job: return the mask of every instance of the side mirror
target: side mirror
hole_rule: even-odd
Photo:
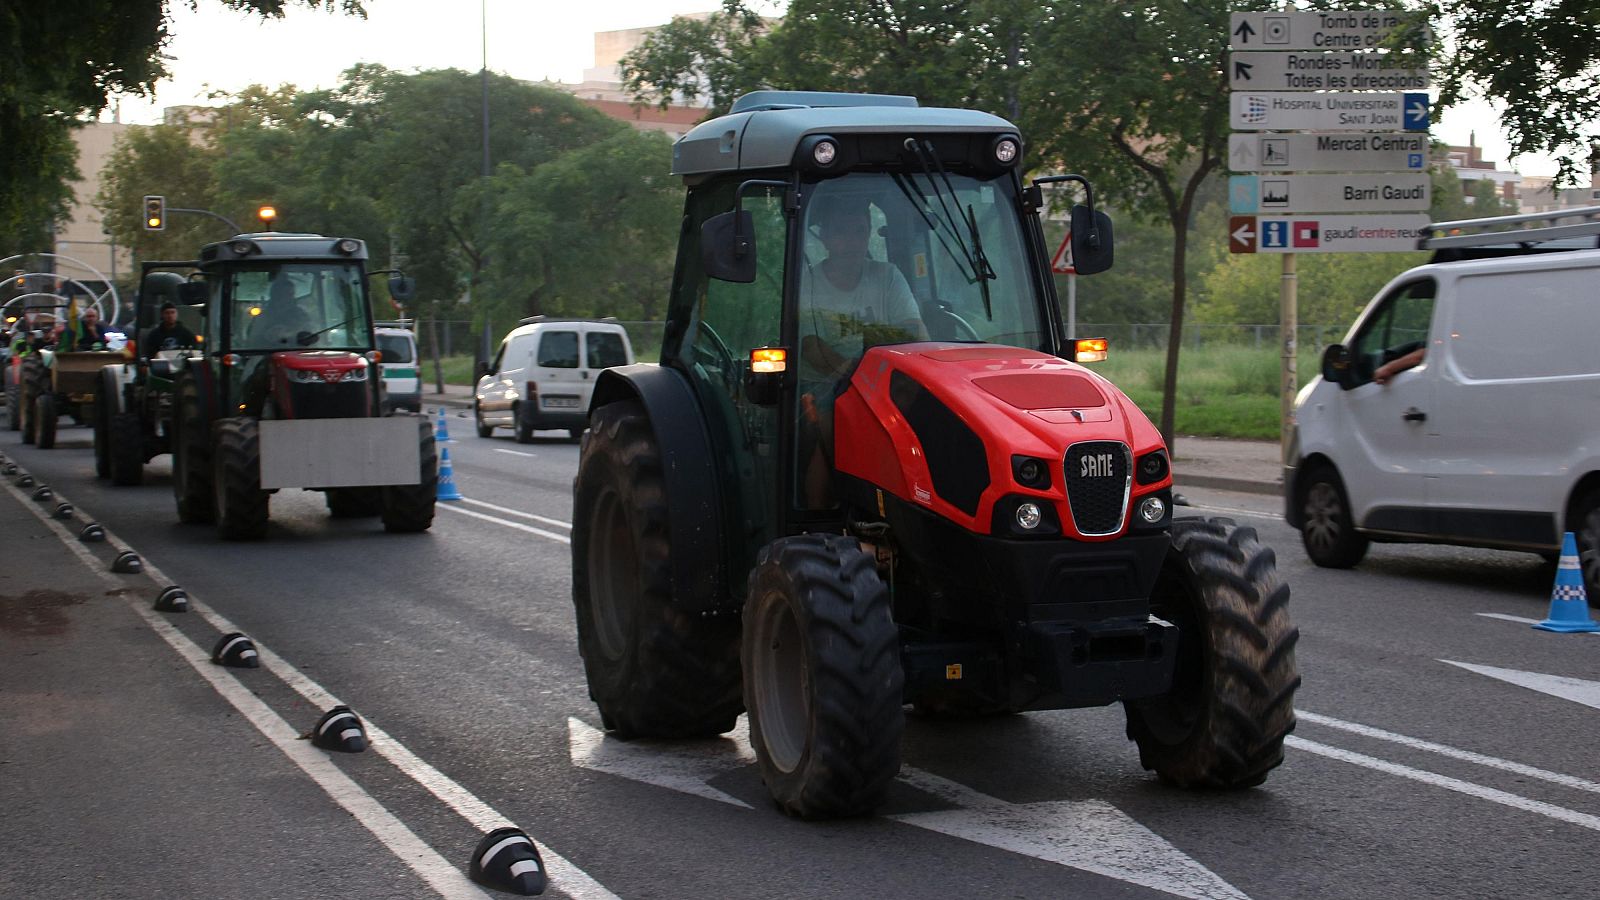
[[[183,305],[196,305],[205,304],[209,297],[209,288],[204,282],[192,281],[187,281],[178,286],[177,291],[179,303]]]
[[[710,217],[701,227],[701,252],[702,262],[709,277],[734,283],[748,284],[755,282],[757,255],[752,212],[737,210]]]
[[[408,305],[415,295],[415,279],[397,273],[390,276],[388,283],[389,294],[399,305]]]
[[[490,364],[486,361],[480,361],[477,365],[477,377],[481,379],[491,374]]]
[[[1113,231],[1111,219],[1104,212],[1091,210],[1083,205],[1076,205],[1071,210],[1070,223],[1072,242],[1072,265],[1078,275],[1090,275],[1109,270],[1113,263]]]
[[[1343,344],[1332,344],[1327,347],[1323,354],[1321,364],[1321,374],[1324,380],[1338,385],[1345,390],[1350,389],[1351,374],[1350,355],[1349,351]]]

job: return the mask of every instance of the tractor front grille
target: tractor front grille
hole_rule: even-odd
[[[1065,482],[1070,509],[1076,529],[1081,535],[1096,536],[1115,533],[1120,529],[1126,512],[1131,484],[1131,454],[1126,444],[1115,441],[1092,441],[1073,444],[1068,448],[1064,458]]]
[[[368,386],[366,382],[353,380],[336,383],[293,383],[289,385],[290,407],[293,418],[300,419],[329,418],[357,418],[371,415],[368,406]]]

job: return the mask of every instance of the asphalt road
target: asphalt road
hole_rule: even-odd
[[[464,502],[441,505],[431,533],[388,536],[374,520],[330,520],[317,493],[291,492],[274,497],[271,533],[264,543],[223,543],[210,528],[176,523],[165,456],[150,464],[144,487],[114,488],[93,478],[87,429],[64,428],[61,449],[39,451],[0,431],[0,451],[61,495],[40,503],[5,478],[0,506],[0,897],[472,897],[465,869],[480,835],[503,823],[522,827],[545,849],[553,896],[620,897],[1582,897],[1600,892],[1600,761],[1600,637],[1541,633],[1526,624],[1547,614],[1553,568],[1534,556],[1439,547],[1377,546],[1359,569],[1335,572],[1311,566],[1271,497],[1189,488],[1190,513],[1230,516],[1259,530],[1292,587],[1303,685],[1286,763],[1260,788],[1236,793],[1178,792],[1141,770],[1117,707],[955,723],[908,719],[902,776],[877,817],[821,824],[789,820],[770,805],[742,738],[670,744],[603,740],[585,686],[571,619],[568,534],[577,446],[556,437],[530,445],[475,437],[466,418],[451,418],[450,457]],[[373,746],[363,754],[326,753],[297,738],[337,701],[364,717]],[[225,669],[207,660],[219,635],[237,629],[262,649],[262,669]],[[154,613],[150,604],[163,584],[181,584],[195,604],[188,614]],[[120,545],[135,549],[154,571],[113,576],[105,568]],[[113,544],[81,544],[70,537],[91,518],[109,527]],[[73,519],[52,529],[47,514],[62,497],[76,505]]]

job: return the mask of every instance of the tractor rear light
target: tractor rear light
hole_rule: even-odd
[[[1047,490],[1051,485],[1049,465],[1045,460],[1034,457],[1019,455],[1013,455],[1012,460],[1013,477],[1019,485],[1038,490]]]
[[[1076,339],[1074,349],[1074,361],[1080,363],[1104,361],[1107,357],[1108,349],[1108,340],[1103,338]]]
[[[780,373],[787,370],[787,350],[783,348],[757,348],[750,351],[750,369],[752,373],[767,374]]]
[[[1157,450],[1139,457],[1135,467],[1136,481],[1140,484],[1154,484],[1166,478],[1170,468],[1165,450]]]
[[[1138,515],[1145,525],[1154,525],[1160,523],[1167,515],[1167,505],[1163,498],[1159,496],[1152,495],[1143,499],[1138,506]]]

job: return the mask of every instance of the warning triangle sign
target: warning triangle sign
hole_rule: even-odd
[[[1071,246],[1071,235],[1070,230],[1064,238],[1059,248],[1052,259],[1051,270],[1057,274],[1075,274],[1075,269],[1073,265]]]

